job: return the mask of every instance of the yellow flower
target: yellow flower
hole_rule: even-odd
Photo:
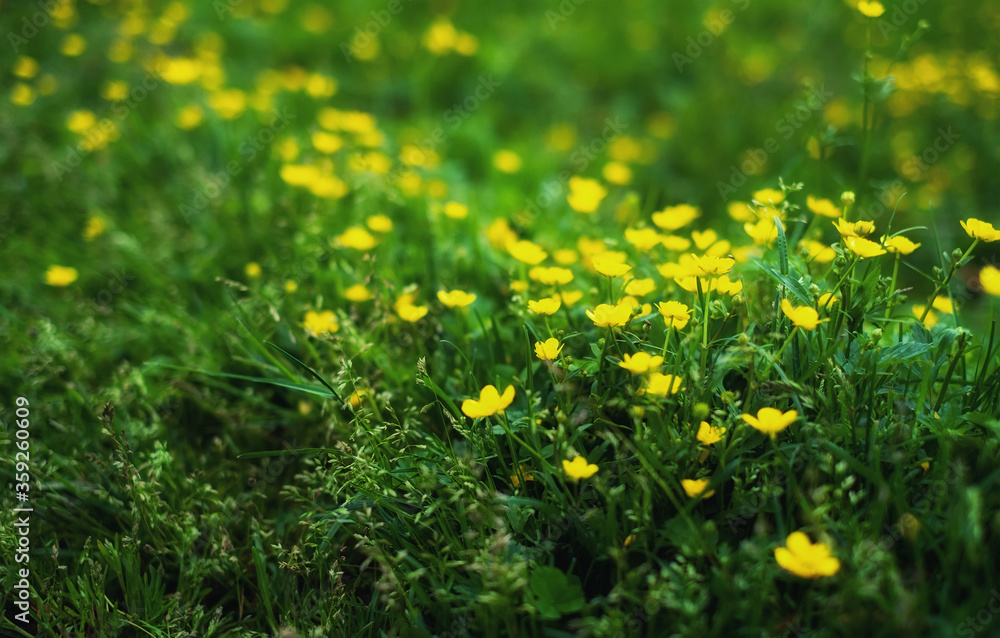
[[[857,5],[858,11],[867,17],[874,18],[881,16],[884,12],[884,6],[878,1],[860,0]]]
[[[457,220],[466,218],[468,214],[468,207],[464,204],[452,201],[445,204],[443,210],[445,216]]]
[[[783,568],[800,577],[809,579],[834,575],[839,571],[840,565],[839,560],[831,555],[831,549],[828,545],[821,543],[813,544],[805,533],[796,530],[787,536],[786,547],[776,548],[774,553],[777,563]]]
[[[781,306],[782,311],[792,322],[796,326],[805,330],[813,330],[821,323],[830,320],[828,319],[819,320],[818,312],[813,308],[809,306],[796,307],[787,299],[782,299]]]
[[[534,280],[546,285],[564,285],[570,283],[574,278],[572,271],[566,268],[556,267],[547,267],[535,266],[529,272],[529,277]]]
[[[721,294],[735,295],[743,291],[743,281],[731,281],[727,275],[722,275],[711,282],[712,287]]]
[[[513,401],[516,392],[512,385],[508,385],[501,396],[496,387],[492,385],[487,385],[481,390],[479,399],[464,399],[461,409],[463,413],[470,418],[484,418],[504,411]]]
[[[640,297],[647,295],[655,290],[655,281],[651,278],[647,278],[645,279],[633,279],[625,286],[625,294]]]
[[[874,223],[870,221],[849,222],[841,218],[833,223],[842,237],[859,237],[870,234],[874,229]]]
[[[776,438],[777,433],[785,429],[798,418],[798,413],[794,409],[784,413],[776,408],[766,407],[759,410],[756,417],[745,413],[741,415],[742,419],[751,426],[763,433],[769,435],[772,439]]]
[[[704,492],[710,483],[710,479],[705,478],[703,479],[685,479],[681,481],[682,486],[686,494],[693,499],[700,496],[703,500],[709,498],[715,494],[714,489],[706,493]]]
[[[618,365],[634,374],[643,374],[657,369],[663,362],[663,357],[651,355],[645,352],[641,351],[634,355],[624,354],[624,359]]]
[[[592,179],[574,176],[569,179],[570,192],[567,199],[570,206],[573,210],[582,213],[593,213],[607,194],[607,190],[598,182]]]
[[[571,461],[563,460],[562,462],[564,471],[572,480],[576,481],[589,478],[599,471],[597,464],[589,464],[585,458],[581,456],[577,456]]]
[[[877,243],[860,237],[848,236],[844,238],[844,242],[851,251],[862,258],[869,258],[886,254],[887,251]]]
[[[557,295],[561,300],[565,304],[570,307],[581,299],[583,295],[583,291],[564,291]]]
[[[696,437],[698,441],[705,445],[712,445],[722,440],[723,436],[728,429],[724,427],[714,427],[705,421],[701,421]]]
[[[78,272],[75,268],[56,265],[52,265],[47,269],[45,277],[45,283],[50,286],[63,287],[70,285],[78,279]]]
[[[67,34],[60,44],[60,53],[69,57],[74,57],[79,55],[86,49],[86,40],[78,34]]]
[[[287,280],[284,284],[284,290],[288,293],[295,293],[298,289],[298,283],[294,280]]]
[[[371,231],[381,233],[387,233],[393,231],[393,223],[390,217],[383,214],[377,214],[370,217],[366,220],[366,224]]]
[[[845,206],[849,206],[855,202],[855,193],[852,191],[844,191],[841,195],[841,203]]]
[[[632,180],[632,171],[626,164],[616,161],[611,161],[604,165],[602,172],[603,177],[611,184],[620,185],[628,185]]]
[[[836,251],[830,246],[815,240],[807,239],[801,241],[800,245],[804,248],[810,258],[819,263],[830,263],[836,256]]]
[[[510,150],[504,149],[500,149],[493,155],[493,164],[496,169],[504,173],[512,174],[517,172],[521,169],[522,163],[520,156],[516,153]]]
[[[542,262],[548,255],[540,246],[528,240],[519,240],[508,243],[506,247],[508,252],[517,260],[530,265],[536,265]]]
[[[316,166],[304,164],[284,164],[278,173],[283,181],[292,186],[299,186],[306,187],[321,177],[319,170]]]
[[[517,241],[517,236],[506,220],[502,218],[496,218],[486,230],[487,237],[491,245],[495,248],[499,248],[507,246]]]
[[[557,296],[553,297],[536,300],[529,300],[528,303],[529,310],[534,313],[540,315],[551,315],[558,311],[561,305],[561,299]]]
[[[344,142],[340,136],[320,130],[313,133],[311,137],[311,141],[314,148],[318,151],[325,154],[330,154],[334,153],[343,147]]]
[[[824,309],[833,304],[839,302],[839,298],[836,297],[835,293],[824,293],[818,299],[817,303],[820,308]]]
[[[652,215],[652,220],[655,225],[663,229],[672,231],[677,230],[687,225],[700,215],[700,210],[696,207],[686,204],[667,207],[663,210]]]
[[[735,264],[735,260],[731,258],[714,256],[699,256],[691,254],[691,262],[692,274],[701,275],[721,275],[729,272]]]
[[[886,249],[890,252],[897,253],[904,255],[908,255],[914,251],[922,244],[916,243],[901,235],[893,237],[883,236],[882,239]]]
[[[208,101],[209,105],[222,119],[229,120],[237,118],[246,108],[247,101],[244,92],[238,89],[222,89],[210,93]]]
[[[954,314],[954,307],[952,301],[947,297],[937,296],[932,303],[933,308],[943,313],[950,314]]]
[[[592,261],[593,268],[601,274],[610,277],[619,277],[632,270],[632,267],[623,263],[613,255],[605,253],[594,257]]]
[[[466,307],[475,301],[476,295],[459,290],[445,291],[438,291],[437,296],[441,303],[450,308],[462,308]]]
[[[36,96],[34,90],[26,84],[19,82],[14,85],[10,97],[11,102],[19,106],[28,106],[34,102]]]
[[[822,216],[833,218],[840,218],[843,212],[838,208],[828,199],[817,199],[810,195],[807,198],[807,207],[815,214]]]
[[[373,294],[362,284],[356,284],[347,288],[344,292],[344,297],[351,301],[358,303],[365,302],[373,298]]]
[[[616,306],[605,304],[599,304],[594,311],[586,310],[586,314],[597,327],[617,327],[627,325],[632,312],[632,305],[627,303],[621,303]]]
[[[245,265],[245,273],[249,278],[254,279],[259,278],[262,273],[262,268],[257,262],[251,262]]]
[[[92,215],[88,219],[83,235],[86,240],[90,240],[104,233],[106,229],[107,225],[104,219],[96,215]]]
[[[960,222],[962,226],[966,231],[969,236],[986,242],[991,242],[1000,240],[1000,232],[989,223],[977,219],[972,218]]]
[[[525,464],[520,464],[519,467],[520,473],[523,477],[525,481],[536,481],[535,477],[527,471],[529,467]],[[516,488],[520,486],[520,480],[517,473],[510,475],[510,478],[512,487]]]
[[[648,228],[638,229],[629,228],[624,231],[625,239],[641,252],[647,252],[661,242],[663,238],[660,234],[653,229]]]
[[[418,306],[411,304],[397,304],[395,308],[397,314],[402,320],[413,323],[421,319],[428,313],[428,306]]]
[[[761,204],[775,206],[782,203],[785,199],[785,193],[776,189],[766,188],[765,189],[761,189],[753,193],[752,198],[754,200]]]
[[[668,301],[657,304],[657,309],[663,317],[667,328],[675,328],[680,331],[688,324],[692,310],[685,304],[674,301]]]
[[[543,342],[536,342],[534,348],[537,358],[544,360],[552,360],[558,357],[564,345],[559,343],[558,339],[554,338],[550,338]]]
[[[936,313],[932,310],[927,310],[927,305],[916,304],[912,307],[912,311],[915,317],[919,319],[922,316],[924,316],[923,324],[925,328],[929,329],[938,324],[938,318]]]
[[[304,326],[307,332],[314,336],[319,336],[326,333],[335,333],[339,331],[340,327],[334,312],[330,310],[326,310],[319,312],[310,310],[306,313],[304,321]]]
[[[377,245],[378,241],[373,235],[359,225],[345,230],[345,232],[335,238],[336,242],[345,247],[365,251],[369,250]]]
[[[12,68],[12,73],[18,77],[25,79],[30,79],[36,76],[39,69],[39,65],[37,61],[30,57],[21,55],[17,57]]]
[[[661,238],[662,243],[667,250],[678,252],[682,252],[688,250],[691,245],[691,240],[675,235],[668,235]]]
[[[650,377],[645,391],[651,394],[660,396],[673,395],[678,393],[681,388],[682,379],[678,376],[670,374],[663,374],[655,371]]]
[[[200,124],[203,119],[203,111],[200,106],[192,104],[184,106],[177,114],[175,121],[176,126],[183,130],[191,130]]]
[[[983,291],[992,296],[1000,296],[1000,269],[993,266],[984,266],[979,274],[979,281]]]

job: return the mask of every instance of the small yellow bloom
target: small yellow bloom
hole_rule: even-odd
[[[633,305],[626,303],[621,303],[616,306],[605,304],[599,304],[594,311],[586,310],[586,314],[597,327],[618,327],[627,325],[632,313]]]
[[[354,284],[346,289],[344,292],[344,297],[353,302],[360,303],[368,301],[373,298],[373,294],[369,291],[367,287],[362,284]]]
[[[516,153],[510,150],[504,149],[500,149],[493,155],[493,164],[496,169],[504,173],[512,174],[517,172],[521,169],[522,163],[520,156]]]
[[[819,298],[817,302],[818,308],[825,309],[834,303],[839,302],[839,298],[833,293],[823,293]]]
[[[492,385],[487,385],[481,390],[479,399],[465,399],[461,407],[462,413],[471,418],[484,418],[504,411],[513,401],[516,392],[512,385],[508,385],[501,396],[496,387]]]
[[[867,17],[874,18],[880,17],[884,12],[884,7],[879,1],[860,0],[857,5],[858,12]]]
[[[814,214],[832,218],[838,218],[842,216],[842,210],[838,208],[828,199],[817,199],[810,195],[807,198],[807,206]]]
[[[714,256],[699,256],[691,254],[691,267],[694,275],[721,275],[729,272],[735,264],[735,260],[731,258]]]
[[[528,466],[524,464],[519,464],[520,475],[524,477],[524,481],[536,481],[535,477],[526,470],[528,470]],[[516,473],[510,476],[512,487],[516,488],[520,486],[520,480],[518,474]]]
[[[938,324],[938,315],[932,310],[927,311],[927,305],[915,304],[912,309],[914,316],[919,319],[919,318],[924,315],[923,324],[925,328],[929,329]]]
[[[815,240],[805,239],[799,243],[805,250],[809,257],[819,263],[830,263],[836,256],[836,252],[831,246]]]
[[[107,227],[107,224],[104,219],[96,215],[92,215],[88,219],[83,235],[86,240],[91,240],[104,233]]]
[[[421,319],[428,313],[428,306],[418,306],[411,304],[400,304],[395,307],[397,314],[402,320],[413,323]]]
[[[934,299],[932,306],[933,308],[945,314],[954,314],[954,307],[951,298],[939,296]]]
[[[86,48],[86,40],[78,34],[68,34],[62,41],[60,45],[60,52],[64,55],[70,57],[75,57],[80,55]]]
[[[845,206],[849,206],[855,202],[855,193],[852,191],[844,191],[841,195],[841,203]]]
[[[583,291],[563,291],[557,295],[565,305],[569,306],[573,305],[581,299],[583,295]]]
[[[864,221],[850,222],[841,218],[833,223],[842,237],[859,237],[870,234],[874,229],[874,223],[870,221]]]
[[[534,266],[529,272],[529,276],[532,280],[537,281],[545,285],[564,285],[570,283],[574,278],[572,271],[566,268],[558,267],[550,267]]]
[[[21,55],[17,57],[12,68],[12,73],[18,77],[25,79],[30,79],[36,76],[39,69],[39,65],[37,61],[30,57]]]
[[[663,317],[667,328],[674,328],[681,331],[690,322],[690,316],[693,311],[685,304],[674,301],[665,301],[657,304],[657,309]]]
[[[775,207],[780,204],[785,200],[785,193],[777,189],[765,188],[766,189],[761,189],[753,193],[752,198],[761,204]]]
[[[970,237],[986,242],[991,242],[1000,240],[1000,230],[995,229],[992,224],[973,218],[964,221],[960,221],[960,223]]]
[[[627,370],[633,374],[643,374],[658,369],[664,360],[662,356],[651,355],[644,351],[640,351],[633,355],[624,354],[624,359],[618,365]]]
[[[798,418],[798,413],[794,409],[784,413],[776,408],[766,407],[759,410],[756,417],[745,413],[740,416],[747,423],[759,431],[770,436],[772,439],[776,438],[777,433],[785,429]]]
[[[705,493],[706,489],[710,483],[710,479],[705,478],[703,479],[683,479],[681,483],[684,490],[687,495],[692,498],[701,497],[703,500],[709,498],[715,494],[714,489]]]
[[[674,231],[679,229],[687,225],[700,216],[700,210],[696,207],[686,204],[667,207],[663,210],[652,215],[652,220],[655,225],[665,230]]]
[[[75,268],[56,265],[52,265],[47,269],[45,277],[45,283],[50,286],[63,287],[70,285],[78,279],[78,272]]]
[[[878,243],[861,237],[848,236],[844,238],[844,242],[851,251],[862,258],[870,258],[886,254],[886,249],[882,248]]]
[[[607,194],[607,190],[598,182],[592,179],[574,176],[569,179],[570,192],[567,199],[570,206],[573,210],[582,213],[593,213]]]
[[[581,456],[576,456],[572,461],[562,460],[563,466],[565,472],[571,480],[576,481],[589,478],[599,471],[597,464],[589,464],[585,458]]]
[[[450,308],[463,308],[468,306],[475,301],[476,295],[471,293],[467,293],[461,290],[443,291],[438,291],[437,296],[440,302]]]
[[[221,89],[210,93],[208,101],[209,105],[222,119],[229,120],[236,118],[243,113],[246,108],[247,102],[245,93],[238,89]]]
[[[992,296],[1000,296],[1000,269],[993,266],[984,266],[979,274],[979,281],[983,291]]]
[[[629,228],[624,231],[625,239],[641,252],[646,252],[662,242],[663,238],[656,230],[649,228],[635,229]]]
[[[557,312],[561,305],[561,301],[560,297],[556,296],[554,297],[544,298],[537,300],[529,300],[528,303],[529,310],[534,313],[540,315],[552,315]]]
[[[565,344],[560,344],[559,340],[555,338],[550,338],[543,342],[536,342],[534,346],[536,357],[542,360],[553,360],[558,357],[564,345]]]
[[[371,231],[381,233],[387,233],[393,231],[393,223],[390,217],[383,214],[377,214],[370,217],[366,220],[366,224]]]
[[[796,530],[787,536],[786,547],[776,548],[774,553],[777,563],[783,568],[800,577],[810,579],[835,575],[839,571],[840,565],[839,560],[831,555],[831,549],[828,545],[821,543],[813,544],[805,533]]]
[[[519,240],[508,243],[506,247],[509,254],[519,261],[531,265],[536,265],[545,260],[548,255],[540,246],[528,240]]]
[[[722,275],[711,282],[711,287],[713,288],[721,294],[732,295],[739,294],[743,289],[743,281],[733,281],[726,275]]]
[[[184,106],[177,114],[175,121],[176,126],[183,130],[190,130],[198,126],[203,121],[203,111],[200,106],[192,104]]]
[[[922,244],[913,242],[902,235],[893,237],[883,236],[882,240],[886,248],[889,252],[907,255],[915,251]]]
[[[344,144],[343,139],[337,135],[320,130],[313,133],[311,137],[311,141],[314,148],[321,153],[326,154],[330,154],[334,153],[342,148]]]
[[[306,313],[304,321],[304,326],[307,332],[314,336],[319,336],[326,333],[335,333],[339,331],[340,327],[334,312],[330,310],[326,310],[319,312],[310,310]]]
[[[245,267],[245,273],[248,277],[252,279],[256,279],[260,277],[262,273],[262,268],[258,263],[254,262],[249,262]]]
[[[681,377],[670,374],[663,374],[655,371],[649,378],[645,391],[652,395],[664,396],[677,394],[680,390],[682,381]]]
[[[298,285],[297,281],[293,280],[287,280],[284,284],[284,290],[288,293],[295,293],[298,289]]]
[[[711,425],[706,421],[702,421],[697,432],[696,437],[699,442],[705,445],[712,445],[722,440],[727,428],[723,427],[715,427]]]
[[[817,327],[819,323],[829,321],[829,319],[820,320],[817,311],[813,308],[809,306],[796,307],[787,299],[782,299],[781,306],[782,311],[792,322],[796,326],[805,330],[813,330]]]
[[[602,170],[602,174],[605,180],[612,184],[619,185],[628,185],[632,180],[633,175],[631,169],[624,163],[616,161],[611,161],[604,165]]]
[[[336,243],[345,247],[363,251],[369,250],[373,248],[377,245],[378,241],[374,236],[362,227],[356,226],[345,229],[345,232],[335,238]]]
[[[632,267],[622,262],[613,255],[606,253],[594,257],[592,261],[593,268],[600,274],[610,277],[619,277],[632,270]]]
[[[20,106],[29,106],[35,101],[36,97],[35,92],[31,87],[23,83],[19,82],[14,85],[10,95],[10,99],[13,104]]]
[[[625,286],[625,293],[632,296],[641,297],[649,294],[654,291],[656,286],[654,281],[651,277],[644,279],[633,279]]]
[[[457,220],[464,219],[468,216],[468,209],[467,205],[457,202],[451,201],[444,204],[443,211],[446,217]]]

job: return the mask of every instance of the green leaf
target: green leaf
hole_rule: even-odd
[[[904,342],[882,349],[880,355],[879,364],[897,364],[901,362],[916,358],[926,353],[932,349],[932,344],[926,343],[908,342]]]
[[[582,589],[576,577],[568,577],[560,570],[554,567],[542,566],[534,569],[531,575],[530,584],[531,590],[535,597],[536,608],[545,618],[556,619],[567,613],[571,613],[580,610],[585,603]]]
[[[269,346],[277,350],[296,363],[305,369],[325,387],[340,401],[345,402],[339,394],[331,385],[316,372],[293,355],[271,342],[264,342]]]
[[[798,301],[801,305],[807,305],[811,306],[813,302],[812,298],[803,284],[796,279],[777,271],[771,266],[765,262],[758,260],[754,260],[754,263],[766,274],[779,284],[783,285]]]
[[[776,215],[773,216],[777,233],[777,240],[779,252],[779,263],[782,274],[787,276],[789,271],[788,257],[787,240],[783,225],[779,217]]]

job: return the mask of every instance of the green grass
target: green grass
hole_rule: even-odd
[[[0,21],[7,38],[0,120],[0,408],[5,426],[0,544],[5,609],[12,610],[21,568],[29,568],[31,615],[43,636],[661,636],[994,635],[1000,529],[1000,340],[989,276],[998,243],[972,240],[959,221],[997,221],[997,9],[982,3],[887,4],[885,16],[868,20],[847,3],[721,2],[714,9],[643,2],[321,5],[302,2],[130,3],[107,0],[48,10],[32,3],[9,9]],[[872,220],[874,242],[899,233],[922,245],[912,254],[859,258],[806,198],[827,198],[852,221]],[[840,566],[834,575],[807,580],[781,567],[774,554],[796,530],[829,547]],[[508,249],[503,236],[536,242],[573,281],[552,285]],[[625,327],[599,327],[587,314],[648,280]],[[30,563],[14,563],[18,541],[15,484],[30,473]],[[711,289],[714,275],[691,279],[690,253],[735,257],[721,268],[742,291]],[[463,406],[487,385],[515,392],[505,411],[473,420]],[[679,392],[656,392],[664,378],[631,373],[618,363],[639,352],[664,357],[657,370],[679,380]],[[746,423],[764,407],[797,412],[794,422],[771,439]],[[567,197],[573,176],[595,179],[607,192],[590,214]],[[591,269],[594,253],[618,250],[632,271],[611,279]],[[18,469],[17,411],[17,397],[28,400],[30,460]],[[575,292],[551,317],[529,312],[528,300]],[[670,329],[655,303],[684,302],[690,323]],[[780,307],[815,307],[821,324],[796,327]],[[469,308],[448,308],[436,296],[440,289],[475,293]],[[698,217],[672,230],[662,210],[686,203]],[[65,287],[45,284],[51,265],[75,267],[78,277]],[[673,238],[647,249],[625,231],[645,228]],[[309,311],[333,311],[329,333],[311,334]],[[578,455],[598,471],[576,481],[563,465]],[[563,346],[555,360],[540,361],[534,345],[553,337]],[[493,159],[501,148],[515,152],[521,167],[505,173]],[[702,421],[726,431],[715,444],[698,441]],[[705,480],[705,498],[687,496],[682,480]],[[768,187],[784,201],[743,207]],[[356,244],[347,231],[365,226],[375,245]],[[202,119],[186,129],[177,118],[196,106]],[[447,201],[467,205],[464,219],[445,214]],[[77,56],[64,38],[72,32],[86,41]],[[1,631],[16,636],[24,627],[7,618]],[[106,118],[114,134],[92,134]]]

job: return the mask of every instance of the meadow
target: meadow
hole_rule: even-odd
[[[0,477],[0,546],[5,636],[312,637],[327,636],[1000,636],[1000,338],[996,326],[1000,279],[1000,4],[992,2],[718,0],[712,3],[643,0],[310,2],[305,0],[38,0],[3,4],[0,115]]]

